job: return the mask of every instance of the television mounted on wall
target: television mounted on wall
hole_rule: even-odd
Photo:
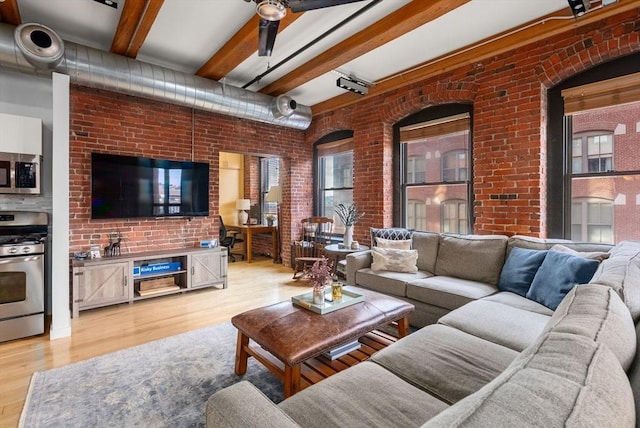
[[[209,215],[209,163],[168,160],[100,153],[91,153],[91,219],[147,218],[172,217],[193,217]]]

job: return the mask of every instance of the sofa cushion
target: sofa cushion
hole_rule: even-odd
[[[358,270],[355,274],[355,285],[390,295],[401,296],[406,296],[406,286],[407,282],[420,278],[424,278],[432,275],[426,272],[419,271],[415,273],[404,273],[383,271],[377,273],[370,268],[365,268]]]
[[[514,362],[499,376],[478,392],[460,401],[428,422],[423,427],[447,427],[458,426],[491,427],[499,426],[514,427],[633,427],[635,423],[633,396],[626,375],[611,352],[606,346],[577,335],[551,332],[544,336],[533,346],[518,356]]]
[[[634,325],[628,309],[614,290],[609,287],[601,285],[581,285],[573,288],[562,301],[551,318],[544,331],[578,334],[600,343],[607,345],[619,361],[625,371],[629,368],[636,353],[636,335]]]
[[[612,246],[609,244],[575,242],[570,240],[550,238],[541,238],[519,235],[515,235],[508,238],[508,253],[514,247],[542,250],[549,250],[555,245],[559,244],[580,252],[606,252],[610,250]]]
[[[371,360],[423,390],[448,403],[454,403],[475,392],[499,375],[519,355],[516,351],[490,342],[449,327],[435,324],[425,327],[374,354]]]
[[[375,363],[369,362],[362,362],[346,370],[336,374],[290,397],[279,404],[280,408],[301,426],[308,427],[361,427],[418,426],[447,408],[448,405],[427,393],[411,385]]]
[[[521,351],[535,342],[543,331],[550,317],[545,315],[482,299],[467,304],[451,312],[440,319],[438,323],[458,329],[470,334],[517,351]]]
[[[445,276],[433,276],[408,282],[406,288],[406,296],[413,299],[451,310],[456,309],[467,303],[492,294],[497,291],[495,286],[479,282]]]
[[[300,427],[289,416],[276,405],[261,391],[248,381],[240,381],[215,393],[208,399],[205,410],[207,427],[235,427],[240,428],[253,427],[276,428],[291,428]],[[154,425],[150,420],[149,426]]]
[[[526,295],[527,298],[534,300],[548,307],[554,311],[566,294],[577,284],[583,284],[589,282],[599,265],[598,261],[575,256],[570,254],[553,251],[549,251],[534,278],[530,288]]]
[[[545,315],[551,316],[554,312],[545,306],[527,298],[510,292],[499,292],[483,298],[483,300],[491,301],[511,306],[528,311],[534,312]]]
[[[372,250],[373,261],[371,265],[371,269],[376,272],[382,271],[416,273],[418,270],[416,265],[418,254],[416,250],[406,250],[390,248],[385,248],[373,247]]]
[[[610,257],[602,262],[590,282],[597,283],[609,286],[618,292],[629,309],[635,324],[640,320],[640,241],[623,241],[610,250]]]
[[[632,363],[628,373],[631,386],[634,396],[636,411],[636,427],[640,427],[640,352],[636,352],[636,355]],[[636,343],[640,343],[640,323],[636,325]]]
[[[395,239],[397,240],[386,239],[378,237],[376,239],[377,247],[382,248],[389,248],[407,250],[411,250],[412,241],[411,239],[401,240]]]
[[[500,273],[505,260],[507,237],[496,235],[441,235],[435,269],[435,274],[449,276],[497,285]]]
[[[412,248],[418,250],[418,258],[417,265],[419,270],[429,272],[434,275],[440,239],[440,234],[431,232],[414,232],[412,239]]]
[[[547,253],[547,250],[533,250],[514,247],[510,252],[502,269],[498,284],[498,289],[502,291],[509,291],[525,297],[535,276]]]
[[[556,244],[551,247],[551,250],[570,254],[581,257],[596,260],[600,262],[608,258],[611,254],[607,251],[578,251],[564,245]]]

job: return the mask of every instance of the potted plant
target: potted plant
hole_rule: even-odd
[[[338,217],[345,227],[345,231],[343,241],[344,247],[350,248],[353,240],[353,226],[366,214],[358,212],[356,205],[352,204],[347,207],[347,206],[341,203],[335,207],[335,212]]]
[[[266,218],[268,226],[273,226],[276,218],[276,216],[272,214],[268,214],[267,216],[266,214]]]
[[[324,257],[316,261],[315,261],[311,268],[309,277],[313,287],[313,304],[320,304],[324,303],[324,294],[325,286],[332,280],[332,266],[327,258]]]

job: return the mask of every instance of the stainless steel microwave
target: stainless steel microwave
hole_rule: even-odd
[[[30,154],[4,153],[0,153],[0,193],[19,194],[40,194],[40,162],[41,156]]]

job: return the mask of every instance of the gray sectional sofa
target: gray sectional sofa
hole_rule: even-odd
[[[638,424],[637,412],[640,408],[640,359],[636,353],[640,336],[640,242],[627,241],[611,247],[520,237],[490,237],[426,234],[415,232],[412,247],[418,251],[415,274],[372,270],[370,253],[358,253],[347,259],[348,282],[397,296],[415,304],[419,314],[414,321],[424,327],[377,353],[368,361],[360,363],[300,392],[276,405],[248,382],[241,382],[218,392],[209,399],[206,410],[207,426],[252,427],[319,427],[338,426],[361,427],[417,426],[432,427],[475,426],[482,427],[510,426],[527,427],[632,427]],[[513,248],[544,250],[560,244],[551,254],[563,262],[560,267],[536,278],[543,269],[544,261],[539,265],[528,290],[513,288],[523,277],[508,274],[516,257],[527,262],[536,251],[520,251]],[[565,272],[575,268],[573,257],[602,259],[602,254],[583,254],[606,249],[606,259],[593,265],[579,260],[579,270],[596,269],[587,284],[572,285],[561,299],[546,288],[556,289]],[[567,246],[584,253],[565,258],[557,253],[567,253]],[[532,292],[534,282],[539,287],[538,293]]]
[[[415,305],[416,309],[410,320],[412,325],[419,327],[435,323],[444,315],[472,301],[496,294],[499,290],[498,286],[503,266],[513,247],[528,249],[545,250],[560,246],[582,252],[608,252],[612,246],[604,244],[577,243],[566,240],[554,239],[542,239],[523,236],[481,235],[453,235],[425,232],[414,232],[398,229],[372,229],[372,245],[376,245],[377,235],[388,236],[390,230],[396,238],[410,237],[412,249],[418,252],[417,273],[410,273],[386,271],[376,271],[372,269],[372,250],[347,255],[347,283],[398,297]],[[512,299],[511,295],[498,295],[494,297],[500,301],[509,300],[517,304],[524,304],[529,311],[551,316],[552,310],[531,300]]]

